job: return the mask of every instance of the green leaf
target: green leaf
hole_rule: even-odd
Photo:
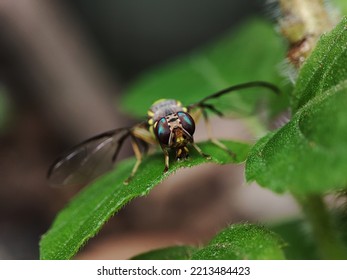
[[[193,254],[192,259],[205,260],[239,260],[252,259],[250,260],[259,259],[284,259],[284,254],[282,248],[285,245],[278,235],[261,226],[249,224],[235,224],[222,231],[204,248]]]
[[[169,171],[163,175],[164,161],[163,153],[157,153],[145,158],[140,166],[138,171],[133,179],[127,186],[122,183],[130,174],[135,161],[134,158],[124,161],[118,164],[116,169],[97,180],[86,188],[73,199],[67,207],[60,212],[49,231],[42,238],[40,244],[40,255],[42,259],[71,259],[83,245],[100,230],[103,224],[122,207],[131,200],[137,197],[145,195],[168,176],[180,168],[185,167],[190,167],[204,163],[211,162],[222,164],[244,161],[249,150],[249,144],[238,143],[229,141],[223,141],[227,147],[237,154],[236,162],[224,151],[213,144],[208,142],[198,144],[204,152],[212,156],[212,160],[208,160],[202,157],[192,149],[190,159],[180,162],[172,162]]]
[[[346,26],[346,18],[337,27],[318,42],[317,47],[307,61],[299,75],[296,93],[300,104],[291,121],[279,130],[268,135],[259,141],[252,149],[246,163],[246,177],[248,181],[256,180],[259,184],[278,192],[283,192],[289,190],[298,194],[303,193],[323,193],[346,186],[347,180],[346,172],[347,164],[347,152],[345,148],[347,137],[347,94],[346,43],[347,37]],[[325,53],[321,50],[327,47],[330,40],[331,48],[327,48]],[[311,67],[312,75],[308,72],[307,67]],[[321,57],[326,63],[322,64]]]
[[[269,228],[276,233],[283,239],[286,244],[284,248],[286,259],[295,260],[310,260],[321,259],[320,251],[316,243],[315,237],[313,236],[312,227],[307,220],[297,219],[292,219],[294,220],[283,222],[278,224],[270,225]],[[341,240],[346,247],[347,243],[347,224],[346,209],[340,209],[335,209],[329,213],[331,220],[331,224],[334,230],[337,234],[337,238],[341,239]],[[327,233],[320,233],[323,235],[327,235]]]
[[[332,4],[334,4],[334,8],[336,6],[339,10],[339,12],[343,15],[347,15],[347,2],[344,0],[332,0]]]
[[[347,166],[347,152],[345,147],[347,139],[346,129],[347,125],[347,83],[331,90],[323,97],[314,99],[297,113],[289,123],[275,133],[269,134],[253,147],[246,163],[246,177],[248,181],[256,180],[259,184],[277,192],[292,191],[298,194],[303,193],[323,193],[346,186],[347,180],[346,170]]]
[[[294,220],[290,221],[284,222],[274,225],[268,227],[280,236],[285,241],[286,245],[283,249],[287,260],[308,260],[319,259],[316,247],[311,233],[309,229],[309,225],[305,221],[301,220]]]
[[[338,26],[331,32],[321,37],[314,51],[303,66],[300,72],[293,95],[292,106],[294,112],[301,108],[304,105],[311,99],[323,93],[346,79],[347,69],[347,18],[344,18]]]
[[[190,259],[192,255],[197,249],[193,247],[185,246],[173,246],[171,247],[158,249],[138,255],[132,258],[132,260],[186,260]]]
[[[233,85],[254,80],[264,80],[278,85],[282,79],[279,74],[276,66],[282,61],[285,54],[285,46],[274,30],[271,24],[259,19],[254,19],[241,26],[237,31],[214,43],[165,65],[148,72],[139,79],[127,90],[122,102],[122,108],[137,116],[145,116],[147,107],[148,109],[155,100],[163,98],[171,98],[179,100],[187,105],[195,102],[217,91]],[[245,115],[252,113],[259,107],[260,100],[267,99],[272,103],[270,107],[273,112],[277,112],[288,105],[285,93],[280,98],[272,93],[265,95],[259,94],[259,90],[253,90],[254,94],[237,92],[232,94],[226,99],[229,110]]]

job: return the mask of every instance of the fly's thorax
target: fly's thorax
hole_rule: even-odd
[[[152,124],[153,124],[158,121],[163,117],[165,117],[171,114],[176,113],[181,111],[185,112],[188,110],[184,107],[183,107],[181,102],[177,100],[171,99],[161,99],[152,104],[152,105],[148,111],[148,117],[150,122],[151,120]]]

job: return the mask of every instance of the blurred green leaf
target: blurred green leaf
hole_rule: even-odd
[[[347,1],[343,0],[333,0],[331,1],[334,6],[338,8],[342,15],[347,15]]]
[[[211,160],[205,159],[192,149],[190,158],[188,160],[179,162],[172,162],[169,171],[163,175],[164,161],[163,154],[158,152],[145,158],[140,166],[136,175],[128,185],[124,185],[123,181],[128,177],[135,162],[134,158],[120,162],[115,170],[98,179],[82,191],[72,200],[68,206],[59,213],[50,229],[42,238],[40,244],[40,255],[41,259],[71,259],[83,245],[100,230],[103,224],[122,207],[131,200],[137,197],[145,195],[168,176],[183,167],[190,167],[209,162],[224,164],[244,161],[249,151],[249,144],[227,141],[223,141],[227,147],[237,154],[236,162],[224,151],[213,144],[208,142],[198,144],[204,152],[212,156]]]
[[[136,256],[131,259],[133,260],[186,260],[190,259],[192,255],[197,249],[193,247],[185,246],[171,246],[173,247],[164,248],[150,251]]]
[[[217,91],[233,85],[254,80],[263,80],[279,85],[283,79],[279,75],[277,67],[285,55],[285,47],[282,41],[275,32],[271,24],[259,19],[254,19],[241,26],[237,31],[214,43],[194,52],[189,55],[178,58],[174,61],[146,73],[129,88],[124,95],[122,108],[132,114],[138,116],[142,116],[146,114],[145,108],[149,108],[154,101],[163,98],[171,98],[179,100],[187,105],[195,102]],[[253,90],[254,94],[236,92],[227,97],[227,107],[232,111],[247,115],[254,112],[258,107],[260,103],[268,103],[264,99],[272,102],[270,107],[273,114],[288,106],[287,95],[283,94],[280,98],[272,93],[265,95],[259,94],[259,90]]]
[[[346,172],[347,166],[347,151],[345,147],[347,139],[347,96],[346,43],[347,37],[346,26],[347,22],[345,18],[337,27],[318,42],[317,47],[307,61],[299,75],[296,95],[298,103],[297,110],[290,122],[276,132],[269,134],[258,142],[251,151],[246,164],[246,177],[248,181],[256,180],[259,184],[278,192],[290,190],[296,193],[323,193],[346,186],[347,180]],[[322,64],[322,56],[326,64]],[[322,52],[325,47],[326,52]]]
[[[286,259],[295,260],[309,260],[320,259],[319,248],[317,247],[315,239],[313,235],[312,229],[312,225],[309,224],[307,220],[299,219],[293,219],[293,220],[280,223],[268,226],[271,230],[280,235],[286,244],[284,248]],[[331,212],[329,212],[329,216],[331,217],[332,225],[337,234],[337,238],[340,238],[343,244],[347,245],[347,222],[346,209],[341,208],[335,209]]]
[[[224,230],[215,237],[207,246],[193,254],[192,259],[205,260],[236,260],[273,259],[284,259],[284,254],[282,248],[285,245],[278,235],[263,227],[257,225],[247,224],[235,224]]]
[[[315,246],[312,235],[309,230],[309,226],[306,221],[300,220],[294,220],[290,221],[284,222],[274,225],[268,227],[280,236],[286,244],[283,249],[287,260],[308,260],[319,259],[316,246]]]

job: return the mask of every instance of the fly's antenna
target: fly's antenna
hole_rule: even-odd
[[[228,87],[204,98],[198,102],[191,105],[187,107],[190,109],[194,108],[198,106],[204,107],[208,107],[209,105],[204,102],[208,101],[208,100],[217,98],[223,95],[228,93],[233,92],[240,90],[252,88],[256,87],[260,87],[268,89],[278,95],[281,93],[281,90],[275,85],[271,83],[263,81],[253,81],[251,82],[243,83]]]
[[[271,83],[262,81],[251,81],[253,82],[249,82],[236,85],[232,86],[217,92],[201,100],[200,102],[203,102],[209,99],[216,98],[217,98],[227,93],[231,93],[230,92],[244,89],[256,87],[263,87],[269,89],[274,92],[274,93],[279,95],[281,92],[279,88],[275,85]]]

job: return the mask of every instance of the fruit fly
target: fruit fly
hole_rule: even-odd
[[[173,99],[162,99],[155,102],[148,111],[148,115],[147,120],[133,126],[132,127],[120,128],[103,133],[88,139],[71,149],[71,151],[55,161],[48,171],[48,177],[52,186],[73,185],[84,184],[91,181],[105,172],[112,167],[125,140],[129,138],[136,158],[136,162],[129,176],[124,182],[126,185],[134,177],[142,161],[143,155],[147,153],[149,145],[159,145],[164,155],[164,172],[167,172],[169,168],[169,151],[174,149],[176,160],[185,160],[189,155],[189,148],[192,147],[202,156],[209,159],[210,155],[205,154],[194,141],[195,124],[202,116],[206,123],[208,130],[209,139],[216,145],[230,154],[233,158],[236,155],[222,143],[211,135],[209,121],[207,112],[209,111],[219,116],[223,116],[222,112],[209,102],[231,92],[238,90],[255,87],[261,87],[269,89],[275,93],[279,93],[279,89],[275,86],[267,82],[259,81],[255,81],[232,86],[208,96],[197,102],[184,107],[181,102]],[[142,153],[141,146],[144,148]]]

